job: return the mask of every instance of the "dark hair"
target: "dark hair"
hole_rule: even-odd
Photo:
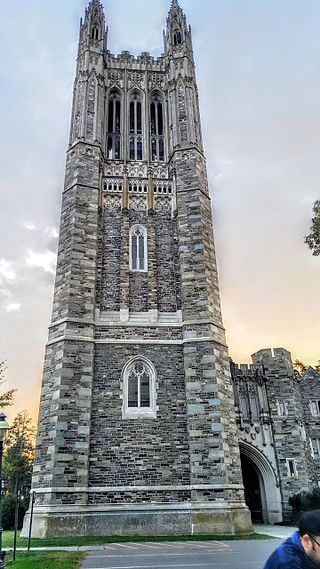
[[[312,511],[306,512],[300,517],[298,526],[299,530],[300,536],[307,534],[315,536],[320,536],[320,510],[314,510]]]

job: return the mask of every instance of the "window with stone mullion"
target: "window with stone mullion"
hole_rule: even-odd
[[[315,458],[319,458],[320,454],[320,442],[318,438],[312,438],[311,441],[313,453],[313,457]]]
[[[146,271],[147,261],[147,239],[146,232],[144,228],[140,226],[136,226],[131,229],[130,234],[130,270],[135,271]]]
[[[130,160],[142,160],[142,107],[141,102],[138,98],[134,98],[134,99],[130,101],[129,110],[129,154]]]
[[[115,159],[117,160],[121,158],[120,153],[121,155],[120,147],[121,149],[121,103],[119,98],[111,95],[110,98],[108,108],[108,124],[107,147],[107,155],[108,159]]]
[[[309,403],[310,411],[312,416],[319,416],[320,414],[320,400],[311,400]]]
[[[150,408],[150,380],[149,376],[144,369],[143,373],[138,375],[134,372],[131,373],[128,380],[128,408]]]
[[[137,270],[143,271],[145,267],[145,254],[144,250],[145,246],[145,240],[143,234],[137,234],[132,236],[132,269]]]
[[[138,268],[138,239],[137,235],[133,235],[132,238],[132,268],[133,270],[137,270]]]
[[[153,364],[149,361],[136,356],[126,364],[122,374],[123,384],[123,418],[133,419],[150,418],[155,418],[157,410],[156,405],[156,372]]]
[[[151,153],[151,161],[164,161],[164,134],[163,111],[163,107],[162,102],[156,100],[151,102],[150,107],[150,117]]]

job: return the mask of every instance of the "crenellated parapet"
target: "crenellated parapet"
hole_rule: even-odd
[[[142,52],[140,55],[136,56],[127,51],[123,50],[120,54],[116,55],[110,52],[111,51],[106,51],[105,57],[106,65],[115,68],[131,68],[137,70],[142,68],[146,68],[151,69],[155,71],[165,71],[165,62],[164,55],[157,57],[152,56],[149,52]]]

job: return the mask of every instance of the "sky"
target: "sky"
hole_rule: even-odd
[[[320,113],[320,2],[316,0],[179,0],[192,29],[200,97],[202,122],[212,200],[224,322],[231,355],[236,362],[249,362],[251,354],[264,347],[284,347],[306,363],[315,364],[320,357],[320,259],[313,256],[302,240],[309,230],[313,202],[319,197]],[[87,2],[83,0],[12,0],[1,3],[0,34],[0,133],[0,360],[7,361],[6,380],[1,389],[17,388],[14,408],[8,410],[9,420],[22,409],[27,409],[33,418],[37,416],[44,351],[51,311],[61,195],[69,130],[79,22]],[[115,54],[127,49],[136,55],[145,50],[159,56],[163,50],[162,33],[171,0],[104,0],[109,28],[109,49]]]

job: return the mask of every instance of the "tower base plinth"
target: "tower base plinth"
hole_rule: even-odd
[[[248,534],[252,532],[252,526],[250,513],[245,505],[237,505],[237,506],[200,508],[186,503],[181,505],[147,505],[111,508],[74,506],[69,508],[56,506],[48,508],[44,507],[35,508],[32,527],[32,537],[39,538],[46,538],[78,536],[102,536],[139,535],[143,536],[196,535],[223,535]],[[27,537],[30,523],[30,513],[28,512],[25,517],[21,537]]]

